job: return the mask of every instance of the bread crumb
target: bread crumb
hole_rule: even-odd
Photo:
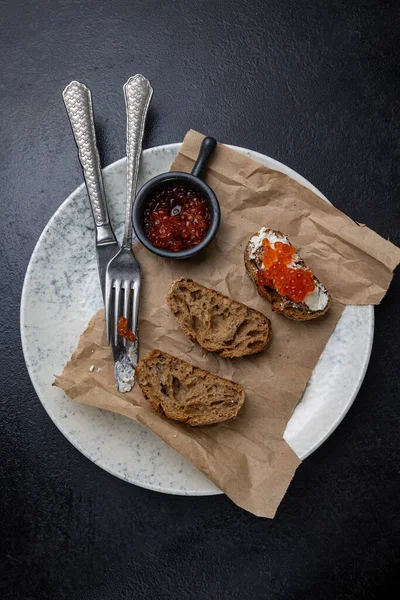
[[[98,368],[97,370],[97,374],[98,373],[102,371],[102,368]]]
[[[177,436],[177,434],[174,434],[173,437],[176,438]]]
[[[94,365],[91,365],[89,371],[92,372],[94,371],[95,367]]]

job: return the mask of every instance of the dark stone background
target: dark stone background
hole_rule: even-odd
[[[399,392],[398,347],[399,276],[376,312],[376,331],[370,366],[356,402],[336,432],[300,468],[274,520],[262,520],[240,510],[225,497],[188,498],[168,496],[138,488],[112,477],[87,460],[66,441],[45,413],[33,389],[24,364],[19,335],[19,302],[25,270],[37,239],[51,215],[82,179],[61,97],[62,88],[75,77],[93,89],[104,166],[124,155],[125,125],[122,86],[128,76],[141,71],[152,81],[155,91],[145,147],[181,140],[190,126],[228,142],[261,151],[289,165],[313,182],[338,207],[399,245],[399,148],[400,132],[399,3],[395,1],[291,0],[156,1],[152,0],[0,0],[0,175],[1,367],[0,532],[2,561],[0,598],[7,599],[101,600],[106,599],[356,599],[375,598],[397,580],[399,564]]]

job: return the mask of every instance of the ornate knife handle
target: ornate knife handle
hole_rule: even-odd
[[[139,166],[146,118],[148,109],[153,93],[153,89],[149,81],[142,74],[138,74],[128,79],[124,86],[124,91],[127,121],[127,142],[126,146],[127,158],[127,191],[124,235],[122,247],[131,248],[132,238],[132,208],[136,193]]]
[[[79,158],[82,168],[96,228],[96,244],[105,244],[116,241],[110,223],[106,202],[99,155],[96,140],[91,92],[85,85],[73,80],[63,91],[63,98],[71,125],[78,151]]]

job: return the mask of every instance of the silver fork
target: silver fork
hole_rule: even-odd
[[[114,346],[118,346],[118,328],[117,323],[120,315],[128,319],[128,328],[136,334],[136,340],[129,350],[129,357],[134,368],[138,361],[138,315],[141,280],[141,268],[132,251],[132,208],[136,193],[138,174],[146,117],[153,92],[150,82],[143,75],[138,74],[128,80],[124,86],[124,91],[127,121],[127,188],[124,235],[120,251],[116,255],[108,264],[106,274],[106,282],[105,305],[107,343],[111,342]],[[124,337],[122,341],[126,347],[127,342]]]

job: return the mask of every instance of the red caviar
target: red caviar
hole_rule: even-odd
[[[128,319],[125,319],[127,318],[120,316],[117,322],[117,332],[119,336],[124,337],[129,341],[133,342],[136,340],[136,336],[132,331],[127,328],[128,324]]]
[[[150,201],[144,213],[144,227],[149,240],[157,247],[173,251],[178,251],[197,245],[204,237],[210,226],[210,214],[207,201],[200,193],[186,185],[167,186],[160,189]]]
[[[296,250],[292,245],[277,241],[273,248],[267,238],[263,240],[263,254],[261,259],[265,268],[258,271],[257,280],[258,285],[275,288],[282,296],[287,297],[295,302],[303,302],[306,296],[315,289],[315,284],[313,278],[313,272],[309,269],[294,269],[288,266],[291,263]]]

